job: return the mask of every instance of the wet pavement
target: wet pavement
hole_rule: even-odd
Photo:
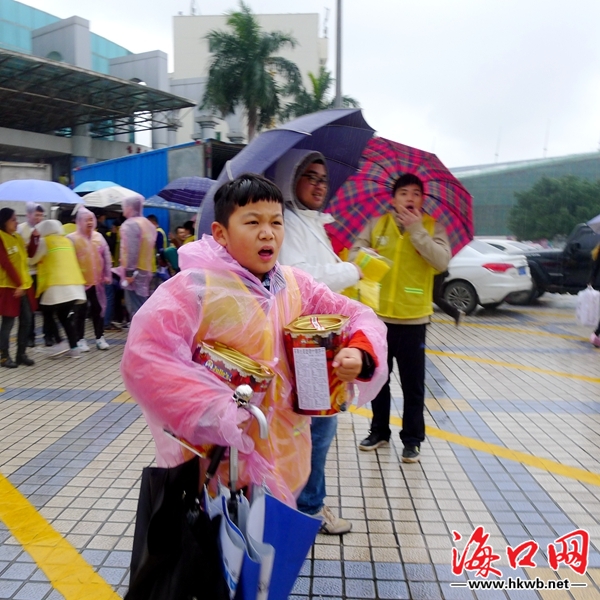
[[[328,506],[353,522],[353,532],[340,537],[319,535],[296,584],[292,598],[373,598],[510,598],[527,599],[600,598],[600,350],[594,349],[574,320],[574,297],[546,295],[533,307],[503,306],[496,311],[478,311],[459,328],[438,312],[428,333],[426,422],[428,430],[420,464],[400,463],[401,387],[394,380],[393,443],[374,452],[360,452],[356,445],[369,432],[369,406],[342,415],[327,463]],[[37,365],[0,372],[0,598],[17,600],[122,598],[126,591],[141,469],[153,462],[153,443],[139,409],[124,390],[118,369],[127,332],[107,332],[110,351],[91,350],[79,359],[49,359],[46,348],[37,347],[30,352]],[[472,590],[478,580],[496,588]]]

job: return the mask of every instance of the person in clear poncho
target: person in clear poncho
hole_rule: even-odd
[[[310,473],[310,418],[293,412],[293,377],[284,349],[283,327],[304,314],[343,314],[349,317],[350,343],[333,359],[339,378],[357,383],[361,404],[373,398],[387,378],[385,328],[369,308],[333,292],[306,273],[291,267],[282,267],[276,261],[283,236],[283,200],[280,189],[260,176],[244,175],[222,186],[215,196],[215,221],[212,226],[213,234],[179,249],[181,272],[160,286],[139,311],[130,329],[121,368],[126,387],[141,407],[154,437],[158,467],[176,466],[185,460],[181,446],[163,433],[165,428],[196,446],[219,445],[238,448],[240,452],[239,485],[265,483],[275,496],[293,506]],[[232,389],[203,366],[191,360],[201,341],[221,342],[275,371],[275,376],[264,395],[255,394],[252,401],[263,410],[269,423],[268,440],[259,439],[257,423],[246,412],[238,409],[232,397]],[[227,481],[227,466],[220,465],[221,481]]]
[[[140,194],[123,199],[123,214],[126,219],[120,228],[120,267],[119,271],[122,284],[125,288],[125,303],[131,319],[150,295],[150,285],[153,275],[156,270],[155,251],[155,244],[157,232],[153,224],[146,218],[142,216],[143,198]]]
[[[89,347],[85,339],[85,322],[88,306],[94,329],[96,347],[100,350],[106,350],[110,347],[104,337],[104,321],[103,317],[107,302],[104,284],[112,283],[111,258],[109,247],[103,236],[96,230],[97,220],[95,215],[84,207],[80,207],[77,212],[76,219],[77,231],[67,236],[74,244],[78,262],[85,281],[85,287],[87,302],[77,305],[75,316],[75,327],[79,349],[83,352],[89,351]]]

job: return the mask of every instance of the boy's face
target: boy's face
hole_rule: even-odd
[[[412,212],[420,211],[423,203],[423,195],[419,186],[415,184],[409,184],[397,189],[392,201],[393,206],[396,212],[398,212],[400,207],[402,207]]]
[[[318,163],[311,163],[305,170],[298,180],[296,187],[296,195],[300,202],[309,209],[314,210],[319,210],[325,201],[328,188],[327,175],[326,167],[322,164]]]
[[[229,218],[229,222],[227,227],[217,222],[212,222],[212,235],[217,242],[226,248],[229,253],[238,263],[260,279],[274,267],[284,238],[284,227],[282,205],[274,201],[260,200],[242,207],[238,206]]]
[[[182,242],[188,237],[188,233],[186,229],[182,227],[180,227],[176,229],[176,236],[179,241]]]

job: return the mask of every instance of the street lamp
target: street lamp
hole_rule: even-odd
[[[343,108],[342,99],[341,74],[342,66],[342,27],[341,23],[342,5],[342,0],[337,0],[337,13],[336,20],[337,18],[336,35],[336,95],[334,104],[335,108]]]

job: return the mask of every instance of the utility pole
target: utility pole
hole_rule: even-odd
[[[342,0],[337,0],[337,21],[336,44],[336,93],[334,106],[337,108],[343,108],[342,99],[342,21]]]

